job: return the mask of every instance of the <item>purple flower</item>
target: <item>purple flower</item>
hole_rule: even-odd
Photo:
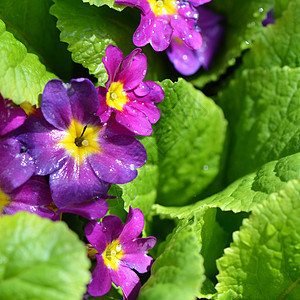
[[[194,50],[186,46],[181,40],[177,38],[173,38],[171,42],[170,46],[167,50],[167,54],[170,60],[174,65],[175,69],[182,74],[187,76],[193,74],[197,72],[202,65],[204,69],[207,69],[209,66],[214,54],[219,46],[221,38],[223,34],[223,27],[219,23],[222,17],[208,10],[198,6],[197,10],[199,14],[199,18],[197,24],[200,30],[203,40],[202,46],[198,50]]]
[[[112,281],[116,286],[121,286],[124,299],[136,299],[140,288],[140,279],[132,269],[134,269],[140,273],[144,273],[150,270],[152,262],[152,258],[146,255],[146,251],[154,247],[156,240],[154,237],[142,238],[137,238],[141,233],[144,226],[144,216],[140,209],[132,209],[130,206],[125,226],[117,216],[110,215],[103,218],[102,222],[98,223],[95,221],[90,222],[85,229],[86,236],[88,240],[95,249],[95,256],[97,263],[92,275],[92,279],[88,287],[89,294],[93,296],[101,296],[105,294],[110,290]]]
[[[160,117],[160,110],[153,104],[163,100],[164,96],[164,92],[159,85],[152,81],[143,81],[146,74],[147,66],[147,60],[145,55],[141,53],[141,49],[134,49],[125,59],[120,49],[114,46],[109,45],[106,50],[106,56],[102,59],[109,77],[105,85],[106,88],[102,87],[97,87],[100,105],[97,113],[100,117],[102,122],[107,122],[113,113],[115,120],[129,130],[136,134],[147,136],[152,133],[152,127],[151,123],[156,123]]]
[[[49,186],[44,177],[38,176],[34,176],[31,178],[22,185],[10,192],[6,193],[0,190],[0,207],[2,207],[2,213],[5,214],[11,215],[19,211],[26,211],[37,214],[42,217],[48,218],[54,220],[59,220],[59,215],[55,213],[55,212],[48,208],[52,201]]]
[[[116,0],[114,3],[137,7],[142,10],[141,19],[139,26],[135,32],[133,38],[133,42],[136,46],[140,47],[150,43],[155,51],[163,51],[169,46],[172,36],[179,38],[185,43],[185,45],[193,49],[199,49],[202,43],[202,38],[195,26],[198,18],[198,13],[195,7],[211,1],[212,0],[194,0],[190,1],[174,0]]]
[[[60,80],[52,80],[48,82],[44,90],[41,106],[42,112],[45,118],[33,117],[29,118],[19,130],[17,137],[24,145],[25,149],[33,158],[35,162],[35,175],[45,175],[50,174],[49,180],[53,201],[58,208],[66,208],[71,206],[88,202],[95,198],[106,194],[111,183],[125,183],[134,179],[137,175],[137,168],[141,167],[146,161],[146,152],[141,143],[134,138],[130,132],[126,130],[115,122],[101,123],[99,117],[95,116],[99,106],[98,93],[90,80],[82,78],[71,80],[70,84],[65,84]]]

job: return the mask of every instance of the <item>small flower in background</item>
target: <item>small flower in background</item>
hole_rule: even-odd
[[[156,242],[156,237],[138,238],[142,231],[144,226],[144,216],[140,209],[133,209],[130,207],[125,225],[123,225],[121,220],[116,216],[110,215],[104,217],[101,223],[93,221],[88,224],[85,229],[86,236],[89,242],[94,248],[93,253],[97,261],[96,266],[92,274],[92,279],[88,287],[89,294],[94,297],[101,296],[109,292],[112,282],[117,286],[121,287],[124,299],[136,299],[140,288],[140,279],[132,269],[134,269],[140,273],[144,273],[150,270],[152,262],[152,258],[146,255],[146,251],[153,248]]]
[[[142,10],[141,17],[141,21],[133,36],[133,42],[136,46],[141,47],[149,43],[150,43],[155,51],[164,51],[169,45],[173,36],[181,39],[185,45],[193,49],[199,49],[202,43],[202,39],[200,34],[195,27],[198,17],[198,13],[195,7],[211,1],[212,0],[194,0],[190,1],[160,0],[116,0],[114,3],[137,7]]]
[[[262,25],[265,26],[267,26],[269,24],[275,24],[274,13],[274,9],[272,9],[268,11],[266,18],[262,21]]]
[[[199,18],[197,22],[197,25],[200,30],[203,41],[202,45],[198,50],[194,50],[186,46],[183,41],[177,38],[172,38],[170,46],[167,50],[167,55],[177,71],[182,74],[188,76],[196,73],[199,69],[201,67],[208,69],[214,54],[218,48],[220,44],[221,39],[223,35],[224,31],[223,27],[219,23],[223,18],[209,10],[202,7],[196,7],[199,14]]]
[[[134,179],[137,175],[137,168],[141,167],[146,162],[146,151],[142,144],[134,138],[130,132],[114,122],[101,123],[99,117],[95,116],[99,106],[98,94],[92,82],[87,79],[82,78],[71,80],[70,84],[65,84],[60,80],[52,80],[47,83],[43,93],[41,108],[44,118],[34,117],[28,118],[21,128],[17,131],[17,139],[23,143],[26,151],[33,157],[35,164],[35,175],[50,175],[49,180],[52,198],[56,206],[61,209],[88,202],[107,193],[111,183],[125,183]]]
[[[109,45],[106,50],[106,56],[102,59],[109,77],[104,87],[97,87],[100,105],[97,113],[103,122],[107,122],[113,113],[116,121],[129,130],[138,135],[148,136],[153,132],[151,123],[156,123],[160,117],[160,111],[155,105],[155,103],[162,101],[164,97],[164,92],[160,86],[154,82],[150,81],[143,81],[146,74],[147,66],[147,60],[145,55],[141,53],[141,49],[135,49],[125,58],[119,48]]]

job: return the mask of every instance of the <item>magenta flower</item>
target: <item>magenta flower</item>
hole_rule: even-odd
[[[134,49],[125,59],[119,48],[109,45],[106,50],[106,56],[102,59],[109,77],[105,85],[106,88],[102,87],[97,88],[99,97],[100,105],[97,113],[100,117],[102,122],[107,122],[113,113],[116,121],[135,134],[147,136],[152,133],[152,127],[151,123],[156,123],[160,117],[160,110],[153,104],[159,102],[164,99],[164,93],[161,87],[154,82],[150,81],[143,82],[147,68],[147,60],[145,55],[141,53],[141,49]]]
[[[172,37],[180,38],[185,44],[187,46],[193,49],[199,49],[202,43],[202,39],[200,34],[195,26],[198,18],[198,13],[195,7],[211,1],[212,0],[193,0],[189,1],[175,0],[116,0],[114,3],[137,7],[142,10],[141,19],[139,26],[135,32],[133,38],[133,43],[139,47],[145,46],[149,42],[155,51],[163,51],[169,46]]]
[[[86,236],[88,240],[95,249],[95,256],[97,263],[92,275],[92,279],[88,287],[89,294],[95,297],[104,295],[110,291],[112,281],[117,286],[121,287],[124,299],[136,299],[140,288],[140,279],[132,269],[134,269],[140,273],[144,273],[150,270],[152,262],[152,258],[146,255],[146,251],[154,247],[156,241],[155,237],[137,238],[141,233],[144,226],[144,216],[140,209],[132,209],[130,206],[125,226],[117,216],[110,215],[103,218],[102,222],[98,223],[95,221],[90,222],[85,229]]]
[[[199,14],[199,18],[197,24],[200,30],[203,40],[202,46],[198,50],[194,50],[186,46],[183,41],[177,38],[173,38],[171,42],[170,46],[167,50],[167,54],[170,60],[173,64],[176,70],[182,74],[187,76],[196,73],[199,69],[201,67],[208,69],[214,54],[218,48],[224,31],[222,26],[218,23],[222,20],[222,17],[208,10],[198,6],[197,10]]]
[[[70,84],[65,84],[60,80],[52,80],[46,84],[42,98],[41,108],[45,119],[37,117],[30,117],[19,130],[17,137],[24,145],[25,149],[33,158],[35,162],[35,175],[50,175],[49,180],[53,201],[58,208],[66,208],[71,206],[88,202],[107,193],[111,183],[125,183],[134,179],[137,175],[137,168],[141,167],[146,161],[146,152],[142,144],[133,137],[131,133],[114,122],[101,123],[99,117],[95,116],[99,106],[98,93],[90,80],[84,78],[71,80]]]

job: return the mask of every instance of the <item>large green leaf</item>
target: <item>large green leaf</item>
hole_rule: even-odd
[[[81,0],[85,3],[89,3],[90,5],[94,5],[99,7],[105,5],[109,6],[109,7],[119,11],[121,11],[127,6],[115,4],[115,1],[113,0]]]
[[[300,149],[299,137],[300,133],[300,90],[298,87],[300,82],[300,68],[292,69],[288,67],[281,68],[275,67],[269,70],[259,68],[252,70],[245,70],[238,78],[231,82],[230,86],[226,90],[220,94],[218,99],[224,108],[229,120],[229,126],[231,137],[231,144],[228,165],[228,178],[230,182],[248,173],[252,172],[265,163],[298,152]]]
[[[257,172],[247,175],[237,180],[222,191],[196,203],[191,205],[178,208],[179,207],[164,207],[159,205],[155,205],[154,208],[158,214],[166,217],[184,219],[192,218],[197,211],[205,209],[206,206],[213,207],[220,207],[223,211],[230,210],[237,212],[245,211],[247,212],[252,210],[256,205],[261,203],[268,198],[270,194],[275,193],[284,188],[289,180],[296,179],[300,179],[300,153],[299,153],[282,158],[280,160],[270,162],[261,167]]]
[[[222,111],[213,101],[197,90],[193,86],[182,79],[174,83],[169,80],[165,80],[161,84],[165,92],[165,99],[160,103],[161,117],[154,129],[158,152],[159,181],[158,188],[158,199],[159,203],[167,205],[179,205],[186,204],[190,198],[204,190],[216,177],[222,166],[222,156],[224,152],[224,148],[227,122],[224,118]]]
[[[59,31],[56,27],[56,21],[54,17],[49,14],[49,9],[52,4],[52,0],[33,0],[29,1],[9,0],[0,0],[0,18],[6,23],[7,31],[9,31],[21,42],[26,46],[27,51],[38,55],[42,63],[45,64],[48,69],[61,77],[69,77],[70,69],[72,63],[70,54],[68,53],[66,45],[59,41]]]
[[[250,51],[245,54],[242,67],[245,69],[250,68],[262,67],[265,69],[269,69],[274,66],[280,66],[278,67],[288,66],[293,68],[300,67],[299,53],[300,51],[300,1],[284,1],[290,5],[287,10],[283,11],[282,16],[276,20],[275,25],[269,25],[259,33]]]
[[[300,217],[300,181],[295,180],[288,183],[285,189],[278,194],[272,196],[261,205],[255,207],[249,219],[244,220],[243,225],[239,231],[234,233],[233,238],[234,241],[229,248],[225,250],[225,255],[217,261],[218,268],[220,272],[217,277],[219,282],[216,287],[219,294],[219,298],[223,300],[223,294],[234,293],[236,299],[298,299],[300,292]]]
[[[28,53],[24,45],[16,39],[11,33],[7,31],[4,23],[0,19],[0,92],[4,98],[8,98],[12,100],[17,104],[27,101],[33,105],[38,105],[38,97],[42,92],[46,83],[55,77],[54,75],[46,71],[45,66],[41,64],[38,58],[35,54]]]
[[[268,10],[272,8],[274,4],[274,0],[253,0],[249,1],[233,0],[213,0],[208,7],[223,16],[224,16],[225,33],[223,43],[221,43],[220,48],[212,63],[212,65],[208,72],[202,70],[192,77],[192,83],[199,87],[203,86],[208,82],[217,80],[221,74],[225,73],[226,69],[236,63],[236,59],[241,56],[242,51],[250,47],[253,40],[256,34],[263,29],[261,22],[265,17]]]
[[[0,234],[1,238],[0,249],[0,300],[14,299],[51,300],[55,299],[68,300],[81,299],[90,277],[88,269],[90,265],[84,245],[73,232],[69,230],[65,223],[61,222],[53,222],[47,219],[43,219],[35,215],[23,212],[12,216],[4,216],[0,218]]]
[[[111,9],[106,6],[98,7],[85,4],[80,0],[54,0],[55,4],[51,8],[50,12],[58,18],[57,26],[61,32],[60,39],[69,44],[68,49],[72,54],[73,60],[78,63],[89,69],[90,74],[95,75],[98,79],[99,83],[103,85],[107,81],[107,76],[105,68],[102,62],[106,47],[111,44],[117,46],[121,49],[125,56],[129,54],[135,47],[132,43],[132,36],[136,27],[138,26],[138,19],[139,15],[136,10],[127,9],[121,13]],[[154,53],[154,51],[146,51],[149,63],[147,76],[152,80],[162,79],[160,70],[162,65],[160,57],[163,55]]]
[[[158,299],[163,300],[168,299],[177,300],[193,300],[197,294],[205,277],[204,274],[203,260],[200,254],[200,245],[198,241],[198,234],[193,225],[189,224],[180,224],[167,239],[161,250],[161,254],[155,261],[151,270],[151,276],[141,289],[139,300],[154,300]]]

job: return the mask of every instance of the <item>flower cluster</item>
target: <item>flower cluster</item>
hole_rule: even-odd
[[[150,135],[152,131],[151,124],[157,122],[160,116],[160,111],[154,104],[164,99],[164,92],[159,85],[151,81],[143,81],[147,68],[146,56],[138,48],[124,58],[122,52],[117,47],[109,46],[103,59],[109,78],[105,88],[95,88],[92,82],[85,78],[73,79],[67,84],[57,79],[49,81],[44,88],[40,110],[30,107],[33,113],[16,106],[7,99],[0,98],[0,208],[2,214],[13,214],[18,211],[23,210],[58,221],[62,213],[74,213],[91,220],[104,218],[100,223],[93,221],[86,226],[87,238],[96,251],[97,264],[88,290],[92,296],[102,295],[108,292],[112,281],[123,289],[124,299],[136,297],[140,286],[138,277],[131,269],[135,269],[139,272],[147,272],[153,260],[146,255],[146,251],[152,248],[156,241],[154,237],[146,238],[138,238],[144,226],[143,215],[139,209],[130,209],[125,227],[117,216],[105,216],[108,210],[106,199],[113,198],[107,194],[111,184],[122,184],[132,181],[137,175],[137,169],[145,165],[147,154],[144,147],[134,135]]]

